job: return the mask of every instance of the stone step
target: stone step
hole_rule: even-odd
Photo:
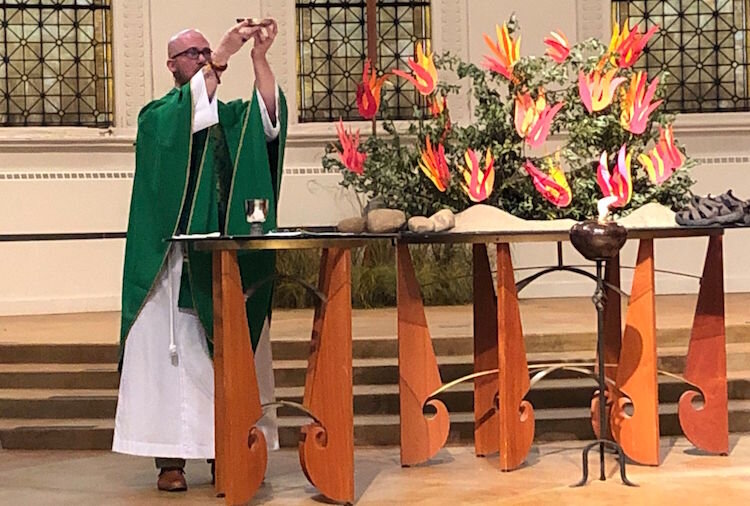
[[[111,448],[114,421],[97,419],[7,419],[0,419],[0,448],[25,450],[54,449],[82,450],[87,449],[107,450]],[[535,441],[580,440],[593,439],[589,408],[566,408],[562,409],[535,409]],[[399,444],[399,415],[384,415],[356,415],[354,421],[355,446],[395,446]],[[448,444],[473,444],[473,414],[469,412],[453,412],[451,416],[451,423]],[[750,400],[730,400],[729,405],[729,425],[731,433],[750,432]],[[299,429],[311,421],[305,417],[279,417],[279,434],[282,447],[296,447],[299,440]],[[660,409],[660,432],[662,436],[682,435],[677,414],[677,404],[661,404]]]
[[[114,429],[114,419],[88,419],[83,418],[67,419],[34,419],[22,418],[16,419],[6,418],[0,420],[0,448],[8,450],[107,450],[111,449]]]
[[[353,381],[355,385],[373,384],[398,384],[398,359],[394,357],[379,357],[377,358],[357,358],[353,360]],[[307,359],[296,360],[274,360],[276,387],[303,386],[307,369]],[[442,380],[447,383],[453,380],[473,373],[473,353],[464,355],[442,356],[437,357]],[[531,353],[527,355],[530,366],[552,363],[569,363],[573,365],[578,362],[593,362],[595,358],[593,351],[582,352],[561,352]],[[684,371],[687,347],[660,347],[658,351],[658,368],[665,371],[680,374]],[[727,371],[745,370],[750,362],[750,343],[732,343],[727,345]],[[565,371],[557,371],[549,377],[555,378],[574,377],[579,374]]]
[[[596,387],[595,380],[588,378],[545,379],[532,389],[526,397],[535,407],[542,409],[581,408],[589,407]],[[399,406],[398,385],[392,384],[383,385],[354,385],[354,412],[359,415],[384,414],[399,414]],[[451,389],[441,393],[438,398],[444,402],[449,411],[456,412],[473,411],[473,382],[467,382],[456,385]],[[728,395],[730,399],[743,400],[750,400],[750,371],[739,371],[728,374]],[[674,378],[662,376],[659,380],[659,403],[676,403],[684,391],[691,390],[690,386]],[[276,387],[277,399],[301,403],[304,391],[302,387]],[[278,411],[279,416],[296,416],[300,413],[289,407],[280,407]]]
[[[535,441],[582,440],[594,439],[594,435],[591,427],[590,410],[586,408],[566,408],[564,409],[535,409]],[[395,446],[399,444],[399,415],[371,415],[369,416],[355,416],[354,437],[356,446]],[[471,444],[473,440],[474,421],[472,412],[451,412],[451,424],[447,444]],[[735,400],[729,402],[729,424],[730,432],[750,432],[750,400]],[[296,447],[299,439],[299,427],[309,423],[309,419],[305,417],[283,417],[279,419],[281,447]],[[682,435],[679,423],[676,404],[662,404],[659,409],[660,417],[660,436]]]
[[[12,418],[59,419],[91,418],[114,419],[117,400],[117,390],[83,389],[2,389],[0,393],[0,412],[3,417]]]
[[[19,364],[30,363],[85,363],[89,364],[98,363],[116,364],[119,359],[119,345],[115,344],[5,344],[0,344],[0,363],[15,363]]]
[[[116,363],[119,358],[119,346],[115,344],[17,344],[2,343],[0,347],[0,363]],[[595,349],[595,328],[588,332],[530,333],[525,336],[525,345],[528,353],[590,351]],[[433,337],[433,346],[437,356],[470,355],[474,352],[471,326],[460,324],[458,329],[435,329]],[[395,335],[355,335],[353,339],[353,358],[385,358],[397,356],[397,340]],[[287,334],[272,338],[273,357],[277,360],[295,360],[304,359],[309,355],[310,335],[306,332],[299,335],[291,336]],[[689,328],[663,328],[656,331],[659,347],[672,347],[687,346],[690,332]],[[727,343],[750,343],[750,326],[742,324],[726,326]]]
[[[110,363],[78,364],[79,363],[67,364],[43,363],[26,364],[0,363],[0,389],[18,388],[25,389],[35,388],[48,389],[117,389],[119,384],[119,375],[116,364]]]
[[[586,351],[593,352],[596,348],[595,328],[590,332],[564,332],[557,334],[525,334],[525,343],[527,354],[554,351],[558,353]],[[391,336],[356,337],[353,340],[353,358],[385,358],[398,356],[397,339],[395,335]],[[432,335],[433,348],[437,356],[473,355],[473,339],[470,328],[462,335]],[[272,352],[275,360],[290,360],[306,358],[309,353],[310,340],[308,336],[295,339],[287,337],[280,339],[272,338]],[[690,330],[686,328],[667,328],[657,330],[657,340],[659,347],[686,347],[689,340]],[[744,324],[726,327],[726,343],[750,343],[750,328]]]
[[[117,389],[32,389],[11,388],[0,390],[0,412],[4,417],[15,418],[67,419],[78,418],[114,418],[117,399]],[[594,379],[575,377],[552,378],[547,377],[530,391],[527,398],[535,407],[544,408],[587,407],[595,389]],[[397,414],[399,410],[398,383],[354,385],[354,413],[359,414]],[[441,394],[440,398],[451,411],[471,411],[473,407],[473,384],[466,381]],[[728,375],[728,390],[730,399],[750,399],[750,371],[731,371]],[[659,398],[662,403],[676,402],[684,391],[691,387],[672,377],[660,376]],[[302,403],[304,386],[276,387],[276,398]],[[297,414],[291,408],[283,407],[278,410],[281,417]]]

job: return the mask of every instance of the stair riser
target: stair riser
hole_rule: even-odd
[[[51,419],[82,418],[114,418],[116,403],[115,396],[106,398],[64,399],[0,399],[0,413],[9,418],[36,418]],[[571,388],[545,388],[543,384],[530,392],[527,398],[537,409],[589,407],[594,391],[593,381],[591,387],[578,386]],[[354,396],[354,412],[361,415],[378,414],[399,414],[399,397],[395,392],[384,394],[359,394]],[[440,398],[452,412],[464,412],[473,410],[473,391],[448,391],[442,394]],[[676,403],[683,392],[689,389],[685,384],[669,383],[660,385],[659,398],[661,403]],[[750,399],[750,379],[737,379],[729,382],[728,389],[730,399]],[[298,412],[286,407],[278,409],[279,416],[299,416]],[[301,397],[287,397],[283,399],[301,403]]]
[[[589,407],[595,390],[595,385],[592,379],[592,385],[588,387],[560,388],[544,388],[543,384],[532,390],[526,397],[536,409],[565,408],[576,408]],[[376,414],[399,414],[399,397],[395,392],[386,394],[362,394],[354,396],[354,413],[363,415]],[[473,391],[452,391],[448,390],[439,396],[450,412],[467,412],[473,410]],[[660,403],[676,403],[683,392],[690,388],[686,385],[670,383],[660,385],[659,392]],[[729,381],[729,399],[750,399],[750,379]],[[278,408],[278,416],[299,416],[299,412],[287,407]],[[283,399],[301,403],[301,397]]]
[[[114,371],[89,371],[85,372],[56,373],[52,372],[24,372],[0,373],[0,389],[18,388],[27,389],[117,389],[119,384],[119,374]]]
[[[355,365],[353,369],[353,381],[355,385],[365,385],[396,384],[398,380],[398,369],[397,365],[367,366],[359,367]],[[275,369],[276,387],[299,387],[304,385],[306,369],[302,367],[298,368]],[[462,364],[444,364],[439,367],[442,380],[447,383],[453,380],[473,373],[473,364],[466,363]],[[658,365],[659,369],[677,374],[682,374],[685,368],[685,356],[666,356],[659,358]],[[750,365],[750,353],[740,353],[727,356],[727,367],[729,371],[747,370]],[[546,377],[551,379],[580,377],[580,373],[562,370],[553,372]]]
[[[595,350],[596,335],[593,333],[553,335],[534,335],[525,337],[525,345],[527,353],[536,353],[553,351],[570,352],[591,351]],[[392,358],[398,356],[396,337],[389,339],[356,339],[353,343],[353,358]],[[470,335],[461,337],[439,338],[433,339],[433,347],[437,356],[473,355],[473,339]],[[310,344],[308,340],[298,341],[272,340],[273,357],[277,360],[293,360],[306,359],[309,354]],[[657,332],[657,341],[660,347],[686,346],[689,341],[689,330],[664,329]],[[727,328],[726,337],[727,343],[750,342],[749,328],[742,326]]]
[[[35,399],[31,400],[25,399],[0,399],[0,412],[4,418],[15,418],[68,419],[82,418],[87,419],[96,418],[113,419],[115,415],[116,397],[109,398],[81,400],[77,399]]]
[[[114,364],[119,360],[119,345],[103,345],[81,344],[79,345],[0,345],[0,363],[99,363]]]
[[[83,450],[111,450],[113,429],[47,429],[26,428],[13,430],[0,431],[0,445],[5,449],[29,450],[52,449]],[[565,418],[561,419],[536,420],[534,441],[590,440],[594,438],[589,418]],[[356,426],[354,432],[356,446],[399,446],[399,425]],[[448,444],[473,445],[473,422],[457,422],[452,424],[448,439]],[[729,411],[730,433],[750,433],[750,411]],[[682,434],[677,414],[660,415],[660,435],[665,436],[680,436]],[[281,427],[279,432],[281,447],[296,448],[299,438],[299,427]],[[274,459],[272,453],[269,458]]]

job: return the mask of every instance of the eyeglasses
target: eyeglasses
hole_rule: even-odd
[[[170,57],[174,59],[180,56],[185,56],[193,60],[197,60],[201,54],[204,58],[207,61],[211,60],[212,52],[209,47],[199,48],[195,47],[191,47]]]

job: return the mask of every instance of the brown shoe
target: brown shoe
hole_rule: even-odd
[[[163,468],[160,472],[157,483],[157,488],[162,491],[173,492],[181,492],[187,490],[187,484],[184,475],[184,470],[181,468]]]

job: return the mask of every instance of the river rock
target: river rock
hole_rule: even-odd
[[[443,209],[434,214],[429,218],[434,224],[434,232],[440,232],[452,229],[455,225],[455,215],[451,210],[447,209]]]
[[[366,219],[362,217],[352,217],[341,220],[337,225],[337,229],[339,232],[350,233],[361,233],[365,231],[366,227]]]
[[[367,231],[373,233],[381,233],[394,232],[400,230],[406,222],[406,217],[403,211],[392,209],[376,209],[371,211],[367,215]]]
[[[430,219],[424,216],[414,216],[409,219],[407,223],[409,231],[416,233],[427,233],[435,231],[435,223]]]

